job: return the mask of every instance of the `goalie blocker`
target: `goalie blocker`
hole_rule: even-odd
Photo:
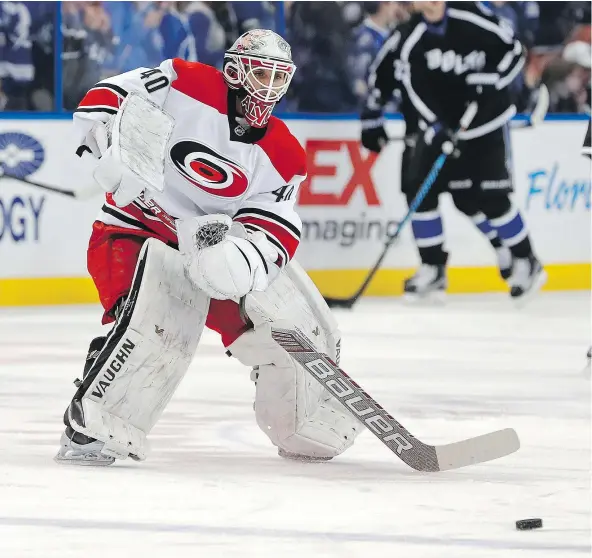
[[[211,299],[191,283],[185,272],[183,254],[155,239],[148,239],[140,251],[130,292],[111,332],[83,378],[65,415],[65,424],[76,432],[73,443],[66,441],[55,459],[61,463],[104,465],[130,456],[138,460],[146,459],[148,451],[147,437],[173,395],[191,363],[208,316]],[[325,388],[313,379],[298,362],[274,341],[268,328],[256,326],[279,321],[292,324],[310,337],[318,350],[339,362],[340,336],[337,324],[316,287],[293,259],[264,292],[251,292],[240,302],[245,324],[243,332],[227,348],[230,354],[254,369],[253,378],[256,384],[254,409],[257,423],[283,456],[324,460],[340,454],[352,445],[361,428],[357,420],[346,412]],[[75,444],[80,434],[88,444]]]

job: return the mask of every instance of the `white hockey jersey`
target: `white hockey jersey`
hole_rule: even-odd
[[[306,159],[302,147],[283,122],[272,116],[265,130],[242,126],[235,109],[234,92],[229,91],[220,72],[211,66],[173,59],[164,61],[157,69],[142,68],[101,81],[86,94],[74,115],[75,125],[84,136],[95,120],[107,121],[116,111],[129,91],[139,92],[160,106],[174,118],[175,126],[167,148],[164,191],[152,197],[163,209],[176,218],[223,213],[244,224],[247,229],[263,231],[280,253],[279,265],[285,265],[293,256],[299,243],[302,223],[294,208],[299,186],[306,176]],[[155,236],[170,244],[176,243],[176,235],[136,202],[119,209],[109,194],[97,219],[106,225],[136,232],[143,236]]]

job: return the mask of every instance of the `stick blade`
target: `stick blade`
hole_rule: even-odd
[[[440,471],[450,470],[493,460],[506,456],[517,451],[520,447],[520,442],[517,434],[514,429],[508,428],[461,441],[441,446],[436,446],[436,450],[438,461]]]
[[[336,308],[351,309],[355,303],[355,299],[340,299],[328,297],[324,297],[325,301],[330,308]]]

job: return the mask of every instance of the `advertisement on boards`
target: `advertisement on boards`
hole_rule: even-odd
[[[388,235],[392,234],[407,211],[406,201],[400,190],[400,164],[403,145],[402,141],[391,141],[379,156],[370,153],[359,144],[360,124],[354,120],[288,120],[287,124],[305,148],[309,175],[298,192],[297,205],[303,222],[302,241],[296,257],[306,270],[317,273],[367,269],[374,264]],[[0,120],[0,168],[4,175],[0,180],[0,278],[86,277],[86,248],[93,221],[103,201],[100,192],[83,202],[22,183],[22,179],[75,190],[93,187],[82,183],[75,155],[76,143],[69,120]],[[511,134],[515,192],[512,196],[522,211],[539,258],[547,265],[590,265],[590,162],[579,154],[587,123],[583,121],[549,121],[536,128],[514,129]],[[450,266],[458,268],[493,267],[496,260],[489,244],[466,217],[456,210],[447,195],[442,195],[441,207]],[[412,239],[411,227],[407,227],[384,261],[384,269],[409,271],[419,263]],[[405,130],[401,120],[387,121],[387,133],[398,138]]]
[[[301,186],[297,202],[303,223],[302,244],[298,254],[299,261],[308,269],[333,269],[370,266],[388,235],[393,235],[399,220],[406,211],[405,198],[400,192],[399,168],[403,142],[391,142],[380,156],[368,151],[359,144],[358,131],[359,124],[354,122],[330,122],[328,127],[312,127],[310,122],[289,122],[291,128],[306,150],[308,177]],[[401,134],[404,130],[401,122],[393,122],[388,132],[394,136]],[[393,248],[393,252],[401,250],[398,246]]]
[[[289,126],[306,148],[309,174],[307,180],[302,186],[298,200],[300,213],[304,222],[303,241],[298,257],[307,269],[357,269],[371,267],[380,253],[382,242],[407,211],[406,201],[400,190],[400,168],[403,143],[394,140],[376,157],[358,144],[359,122],[326,122],[324,126],[313,127],[310,122],[294,121]],[[533,241],[540,258],[547,263],[590,262],[590,163],[579,154],[586,128],[586,121],[568,122],[547,122],[536,128],[518,128],[511,132],[512,155],[508,163],[513,170],[515,191],[513,198],[522,211],[532,233]],[[490,266],[495,264],[495,257],[489,244],[468,219],[454,208],[449,196],[444,194],[440,202],[450,266]],[[418,261],[409,226],[385,259],[385,268],[406,268],[416,266]],[[387,130],[390,137],[399,137],[404,131],[402,121],[389,121]]]
[[[28,180],[64,188],[76,188],[81,186],[77,181],[74,138],[71,133],[71,125],[66,121],[0,120],[0,236],[0,277],[11,278],[76,276],[86,273],[86,248],[93,220],[101,203],[100,196],[83,203],[62,195],[49,192],[23,182]]]

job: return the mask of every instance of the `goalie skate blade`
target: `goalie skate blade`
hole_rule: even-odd
[[[513,429],[509,428],[493,432],[458,442],[435,447],[440,471],[456,469],[501,458],[517,451],[520,447],[520,442],[517,434]]]

